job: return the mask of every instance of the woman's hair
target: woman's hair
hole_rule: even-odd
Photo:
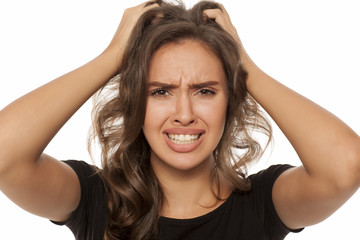
[[[109,216],[104,239],[152,239],[157,237],[158,222],[163,200],[163,192],[150,163],[150,156],[151,150],[141,130],[144,122],[147,94],[147,78],[148,70],[152,56],[161,47],[170,43],[180,44],[185,40],[196,40],[215,53],[222,63],[225,74],[228,91],[228,102],[225,127],[223,135],[213,154],[215,159],[210,181],[219,182],[220,173],[236,191],[247,191],[252,187],[246,176],[246,168],[247,164],[257,159],[263,152],[259,143],[252,138],[252,131],[258,131],[265,133],[271,140],[271,126],[262,114],[257,103],[249,96],[246,86],[246,80],[247,74],[242,65],[239,53],[240,49],[236,41],[212,19],[204,19],[203,10],[221,8],[216,2],[202,1],[187,11],[180,1],[174,4],[157,1],[160,7],[151,9],[142,15],[134,29],[122,58],[117,75],[97,93],[93,113],[93,133],[89,139],[90,147],[93,140],[97,139],[101,147],[102,168],[99,172],[107,187]],[[213,189],[214,194],[220,192]]]

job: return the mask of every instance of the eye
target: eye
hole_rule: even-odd
[[[150,91],[150,95],[153,96],[164,97],[170,94],[168,90],[164,88],[158,88]]]
[[[198,94],[205,96],[211,96],[216,94],[217,93],[213,90],[204,88],[205,89],[201,89],[199,92],[198,90]]]

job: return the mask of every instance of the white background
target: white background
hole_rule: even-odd
[[[243,1],[221,1],[227,9],[249,54],[260,67],[281,82],[321,105],[338,116],[360,134],[359,94],[360,18],[358,2],[354,0],[333,1],[317,0],[288,1],[284,0],[262,1],[253,0]],[[113,36],[125,8],[139,4],[141,1],[106,0],[102,1],[86,0],[72,1],[68,0],[56,1],[35,0],[31,1],[21,0],[5,1],[1,0],[0,8],[0,110],[18,97],[47,82],[85,63],[101,53]],[[75,239],[67,228],[53,225],[49,221],[27,213],[15,205],[0,193],[0,239],[49,239],[57,240]],[[319,225],[306,228],[301,234],[291,234],[285,239],[360,239],[358,229],[360,222],[360,193],[358,192],[339,210],[331,217]],[[81,159],[91,162],[86,149],[86,139],[90,121],[91,102],[89,101],[70,120],[47,147],[46,152],[59,159]],[[251,170],[254,172],[271,164],[280,163],[300,164],[296,154],[279,130],[274,126],[275,141],[272,150]],[[190,7],[190,1],[186,1]]]

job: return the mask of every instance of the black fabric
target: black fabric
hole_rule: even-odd
[[[205,215],[191,219],[173,219],[160,217],[159,224],[159,240],[200,240],[204,239],[209,240],[233,240],[237,239],[252,240],[277,240],[284,239],[287,234],[291,231],[282,223],[277,214],[272,201],[272,188],[275,181],[280,174],[291,167],[290,165],[274,165],[260,172],[249,177],[252,183],[252,190],[248,192],[233,192],[229,198],[219,207],[213,211]],[[78,161],[70,160],[65,162],[74,169],[80,179],[82,195],[80,203],[68,221],[56,224],[68,226],[74,234],[76,240],[99,240],[103,239],[108,211],[106,205],[106,197],[104,185],[92,166],[82,161]]]
[[[69,160],[64,162],[68,164],[77,174],[81,185],[81,199],[79,205],[66,222],[52,222],[58,225],[66,225],[73,233],[76,239],[77,240],[102,240],[104,235],[108,211],[107,207],[105,187],[100,177],[94,173],[96,173],[95,168],[83,161]]]

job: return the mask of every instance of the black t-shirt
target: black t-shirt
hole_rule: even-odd
[[[220,206],[216,209],[202,216],[191,219],[173,219],[164,217],[160,217],[159,224],[159,240],[220,240],[234,240],[238,239],[253,240],[278,240],[283,239],[291,230],[286,227],[281,221],[277,214],[272,201],[272,188],[275,181],[281,173],[292,167],[288,165],[274,165],[249,177],[252,183],[252,190],[248,192],[233,192],[227,200]],[[99,240],[103,239],[108,212],[107,207],[106,194],[104,185],[101,179],[95,172],[93,167],[85,162],[81,161],[70,160],[65,162],[74,169],[79,178],[81,186],[81,199],[78,207],[66,222],[56,224],[68,226],[74,234],[76,240]],[[293,231],[294,232],[301,231],[301,229]]]

